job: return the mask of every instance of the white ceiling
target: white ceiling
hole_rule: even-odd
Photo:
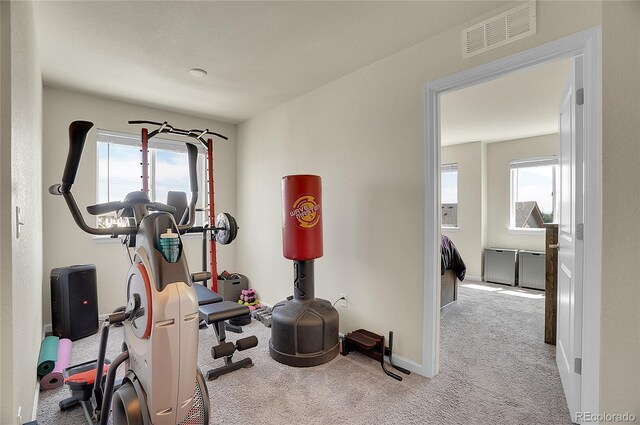
[[[316,1],[302,2],[165,2],[161,1],[121,2],[117,1],[49,2],[36,2],[36,22],[44,84],[70,88],[120,100],[233,122],[240,122],[448,29],[503,5],[507,1],[337,2]],[[208,76],[196,79],[188,72],[193,66],[207,70]]]
[[[526,69],[498,79],[441,95],[441,140],[442,146],[452,145],[476,141],[495,142],[530,137],[547,134],[556,133],[558,128],[558,112],[563,90],[571,68],[571,59],[566,59]]]

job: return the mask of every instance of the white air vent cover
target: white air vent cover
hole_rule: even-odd
[[[504,45],[536,33],[536,1],[531,1],[479,23],[462,31],[462,50],[463,58],[467,58],[493,49]]]

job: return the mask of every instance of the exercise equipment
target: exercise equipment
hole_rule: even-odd
[[[329,301],[314,298],[314,259],[321,257],[323,253],[321,205],[321,177],[312,175],[291,175],[282,178],[283,225],[283,256],[294,261],[294,293],[292,298],[274,305],[271,314],[271,336],[269,347],[271,357],[281,363],[292,366],[301,367],[315,366],[328,362],[339,353],[339,314]]]
[[[63,338],[58,341],[57,357],[55,364],[54,369],[43,377],[40,381],[40,388],[43,390],[49,390],[58,388],[64,385],[63,371],[69,366],[71,356],[72,342],[70,339]]]
[[[266,306],[262,307],[251,312],[253,318],[262,323],[267,327],[271,328],[272,324],[272,309]]]
[[[159,127],[149,133],[146,128],[142,128],[141,132],[142,168],[142,191],[149,192],[148,179],[149,174],[148,163],[148,141],[157,134],[166,133],[190,137],[199,141],[206,151],[206,159],[205,163],[208,191],[208,208],[203,209],[207,214],[207,218],[206,223],[203,227],[203,243],[209,245],[210,271],[213,277],[211,288],[214,292],[218,292],[217,279],[216,248],[215,242],[216,240],[216,223],[217,219],[215,215],[214,204],[214,159],[213,140],[205,136],[212,135],[225,140],[229,139],[224,135],[207,130],[188,130],[176,128],[166,122],[158,122],[143,120],[133,120],[128,123],[135,125],[144,124],[149,124]],[[235,229],[235,234],[232,238],[228,236],[224,239],[230,243],[237,234],[237,223]],[[188,208],[185,213],[195,213],[195,208]],[[206,249],[203,249],[203,263],[206,262]],[[230,228],[222,233],[231,234],[233,230]],[[180,220],[176,220],[177,223],[182,223],[183,215]],[[201,232],[200,228],[194,231]]]
[[[389,347],[385,347],[385,337],[363,329],[359,329],[344,336],[342,340],[342,355],[346,356],[352,351],[356,351],[373,359],[380,362],[382,368],[385,374],[399,381],[402,381],[402,377],[386,369],[385,356],[389,358],[390,365],[397,370],[409,376],[410,371],[394,364],[392,356],[393,354],[393,332],[389,331]]]
[[[233,355],[235,351],[243,351],[257,346],[258,340],[254,335],[240,339],[236,341],[236,345],[226,342],[226,326],[225,321],[235,318],[246,316],[248,314],[250,319],[250,311],[248,307],[229,301],[222,301],[199,306],[199,311],[200,319],[213,328],[217,341],[217,345],[211,348],[211,352],[214,359],[224,358],[224,365],[214,369],[210,370],[205,374],[208,380],[216,379],[220,376],[234,371],[239,369],[253,366],[251,358],[245,358],[238,361],[233,361]]]
[[[211,352],[214,360],[224,357],[224,365],[208,371],[206,377],[210,380],[244,367],[250,367],[254,365],[249,357],[236,362],[232,359],[235,351],[243,351],[256,346],[259,342],[255,336],[246,337],[238,340],[234,349],[229,348],[234,345],[226,342],[226,330],[242,334],[242,325],[226,323],[235,319],[240,320],[247,317],[251,320],[251,313],[248,307],[229,301],[224,301],[221,296],[203,285],[195,284],[199,306],[200,328],[205,328],[211,324],[218,344],[212,348]],[[192,282],[201,282],[212,277],[208,271],[192,274]]]
[[[217,242],[225,245],[231,243],[236,237],[238,232],[238,228],[237,223],[234,217],[227,213],[220,213],[216,218],[214,232],[215,230],[215,237]]]
[[[142,147],[143,155],[143,190],[129,193],[123,201],[108,202],[87,207],[87,211],[93,215],[115,212],[121,217],[128,217],[133,225],[104,228],[92,227],[87,224],[76,202],[72,192],[86,137],[93,124],[86,121],[74,121],[69,128],[70,147],[61,183],[49,187],[50,194],[62,195],[76,223],[83,231],[95,235],[122,236],[127,249],[135,250],[126,279],[127,304],[124,311],[110,314],[102,325],[98,357],[95,361],[65,369],[64,376],[73,396],[59,404],[63,410],[81,404],[88,423],[107,425],[111,408],[113,423],[117,425],[209,424],[209,396],[202,375],[197,366],[198,334],[198,303],[186,260],[182,252],[182,241],[179,235],[177,242],[178,255],[174,262],[160,244],[160,235],[169,232],[183,234],[195,223],[195,206],[199,195],[196,170],[197,150],[193,144],[187,143],[191,196],[186,224],[176,224],[173,215],[175,208],[158,202],[151,202],[148,196],[148,176],[147,161],[148,139],[158,134],[171,132],[211,145],[213,141],[203,139],[208,134],[225,137],[207,130],[178,130],[165,123],[151,133],[143,129]],[[110,325],[124,322],[123,351],[110,363],[105,357]],[[116,371],[122,364],[126,364],[123,381],[115,383]]]
[[[197,209],[198,212],[205,212],[207,216],[206,223],[202,226],[193,226],[187,233],[202,233],[202,270],[207,271],[210,265],[213,274],[217,271],[217,267],[215,247],[214,241],[226,245],[234,241],[237,235],[239,228],[234,217],[227,213],[219,213],[215,220],[215,226],[211,225],[211,217],[213,217],[215,209],[213,204],[209,204],[208,208]],[[188,211],[187,196],[186,192],[174,191],[167,192],[167,204],[175,208],[174,218],[178,224],[182,224],[187,218],[186,214]],[[213,284],[214,291],[219,292],[218,283],[217,278],[215,281],[215,289]],[[205,287],[210,277],[201,282]]]

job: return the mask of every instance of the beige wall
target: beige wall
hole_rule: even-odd
[[[86,120],[94,122],[95,126],[89,134],[73,191],[79,205],[84,212],[84,206],[96,203],[96,127],[127,133],[138,134],[140,127],[127,125],[127,121],[133,119],[145,119],[155,121],[167,121],[179,128],[209,128],[227,135],[230,141],[216,141],[214,159],[216,211],[226,211],[235,216],[236,194],[236,130],[234,125],[118,102],[56,88],[44,87],[44,149],[43,180],[46,187],[60,181],[68,147],[68,125],[75,120]],[[101,314],[107,313],[126,303],[124,281],[129,263],[123,246],[118,243],[98,243],[92,236],[81,231],[75,224],[62,198],[44,193],[44,267],[42,291],[44,302],[44,323],[50,323],[50,297],[49,272],[53,268],[77,264],[93,263],[97,267],[99,308]],[[236,271],[236,251],[235,244],[218,247],[218,257],[219,270]],[[185,239],[191,271],[201,271],[201,240],[196,234],[195,238]],[[85,219],[90,223],[94,218],[86,214]]]
[[[485,173],[483,151],[486,152],[482,142],[474,142],[445,147],[441,151],[441,160],[442,164],[458,163],[458,229],[452,229],[442,228],[442,233],[449,237],[454,243],[462,256],[467,268],[467,277],[472,278],[480,278],[482,274],[482,264],[481,259],[483,234],[486,230],[483,226],[483,177]]]
[[[611,412],[633,410],[640,421],[640,299],[640,210],[640,113],[640,2],[603,2],[603,79],[602,83],[603,149],[602,156],[603,178],[603,228],[601,340],[601,410]]]
[[[275,303],[292,293],[291,263],[281,256],[280,177],[290,173],[316,173],[323,176],[324,204],[325,256],[316,262],[316,295],[333,301],[343,292],[349,294],[350,306],[340,310],[341,332],[363,327],[382,334],[391,329],[396,331],[396,354],[420,365],[422,357],[424,218],[424,83],[566,36],[601,23],[601,2],[537,2],[538,33],[533,36],[463,61],[460,49],[461,28],[483,20],[485,15],[364,68],[247,121],[239,126],[238,169],[238,217],[245,227],[239,237],[238,268],[250,276],[252,284],[267,303]]]
[[[42,200],[40,196],[42,189],[42,87],[34,28],[33,4],[29,2],[3,2],[0,6],[2,89],[0,169],[2,176],[0,187],[0,198],[2,227],[1,302],[0,315],[2,372],[0,383],[0,423],[14,424],[21,410],[21,423],[31,419],[36,381],[36,367],[42,333],[41,317],[42,305],[41,289],[42,261]],[[22,225],[18,236],[15,226],[15,207],[20,207]]]
[[[514,159],[523,159],[559,155],[558,134],[554,134],[509,141],[487,144],[487,195],[489,200],[487,212],[487,241],[485,247],[495,247],[544,251],[544,245],[545,237],[544,232],[524,234],[509,231],[510,219],[510,161]]]

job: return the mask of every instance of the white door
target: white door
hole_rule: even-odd
[[[556,360],[570,412],[575,422],[577,412],[581,410],[582,307],[582,293],[583,211],[583,155],[582,151],[583,123],[582,57],[576,57],[561,102],[559,114],[559,134],[560,144],[559,167],[559,179],[558,286]]]

